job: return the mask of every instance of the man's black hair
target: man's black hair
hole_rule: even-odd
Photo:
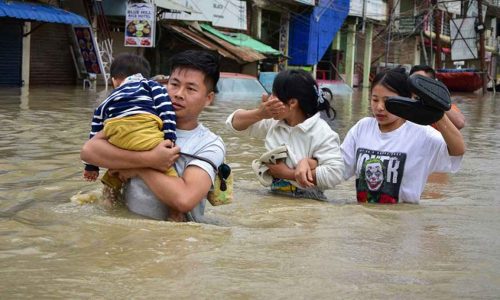
[[[129,76],[139,73],[142,74],[143,77],[148,78],[150,77],[151,68],[149,62],[143,57],[135,54],[129,53],[121,53],[116,56],[113,61],[110,68],[110,77],[117,79],[124,79]]]
[[[207,51],[201,50],[187,50],[174,55],[170,60],[170,66],[171,74],[175,69],[182,68],[193,69],[201,71],[205,75],[204,82],[206,84],[208,91],[212,91],[217,92],[216,87],[218,81],[220,76],[219,65],[219,61],[218,56],[213,53]]]
[[[418,71],[423,71],[431,76],[431,78],[436,79],[436,74],[435,70],[431,67],[427,65],[416,65],[412,67],[409,74],[410,76],[414,73]]]

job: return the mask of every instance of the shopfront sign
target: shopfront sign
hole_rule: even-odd
[[[206,0],[202,1],[192,0],[172,0],[179,4],[183,5],[190,8],[195,12],[189,13],[178,11],[167,12],[162,14],[163,19],[181,20],[202,21],[211,22],[213,26],[243,30],[247,30],[247,17],[246,2],[238,0]]]
[[[154,43],[156,20],[155,5],[148,3],[127,3],[126,13],[125,34],[125,38],[124,45],[130,47],[154,47]]]
[[[94,37],[92,33],[92,29],[90,27],[86,26],[81,27],[77,26],[73,26],[73,30],[77,41],[79,50],[84,62],[86,72],[89,74],[102,74],[104,69],[101,59],[99,55],[99,50],[97,46],[97,42]]]

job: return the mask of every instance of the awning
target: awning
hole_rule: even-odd
[[[219,46],[205,37],[201,34],[197,32],[192,29],[180,26],[172,25],[163,25],[167,28],[175,32],[184,37],[195,44],[196,44],[205,49],[216,51],[224,57],[239,61],[239,58],[236,57],[224,48]]]
[[[237,46],[243,47],[247,47],[266,55],[273,55],[277,56],[282,54],[281,52],[259,41],[254,39],[251,37],[242,33],[224,33],[218,30],[207,24],[200,24],[200,26],[203,30],[208,32],[212,34],[225,41]]]
[[[17,19],[37,21],[51,23],[58,23],[76,25],[89,25],[89,22],[83,17],[74,13],[70,12],[54,6],[43,4],[27,2],[12,1],[0,0],[0,17],[16,18]]]
[[[241,64],[265,59],[266,56],[250,48],[244,47],[240,47],[233,45],[218,37],[207,32],[202,32],[190,26],[189,27],[185,27],[173,25],[163,25],[167,28],[183,36],[192,42],[206,49],[216,51],[222,56],[236,61]]]
[[[166,9],[173,10],[181,11],[189,13],[202,13],[189,7],[182,5],[179,4],[171,0],[154,0],[155,5],[160,8]]]

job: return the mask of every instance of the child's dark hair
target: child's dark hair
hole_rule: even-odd
[[[170,60],[170,66],[171,74],[175,69],[179,68],[183,69],[184,68],[193,69],[201,71],[205,76],[204,82],[206,85],[209,92],[213,91],[217,93],[216,86],[220,76],[219,65],[219,61],[218,56],[210,52],[202,50],[187,50],[174,55]]]
[[[139,73],[142,74],[143,77],[148,78],[150,77],[151,68],[149,62],[143,57],[135,54],[129,53],[121,53],[114,58],[110,68],[110,77],[117,79],[124,79],[129,76]]]
[[[379,84],[401,96],[411,98],[412,94],[407,83],[408,76],[405,70],[401,68],[402,69],[397,69],[387,70],[377,73],[372,81],[371,90],[377,85]]]
[[[431,67],[427,65],[416,65],[412,67],[409,74],[410,76],[414,73],[418,71],[423,71],[427,74],[431,76],[431,78],[436,79],[436,74],[435,70]]]
[[[311,74],[303,70],[300,69],[296,70],[286,70],[282,71],[275,77],[272,90],[274,95],[280,99],[283,103],[287,103],[294,98],[298,100],[299,106],[308,118],[314,115],[320,110],[324,110],[329,118],[333,118],[330,113],[332,109],[328,98],[327,93],[318,90],[318,86]]]

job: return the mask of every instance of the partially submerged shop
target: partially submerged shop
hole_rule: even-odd
[[[89,26],[89,22],[84,17],[51,5],[39,3],[0,0],[0,34],[2,38],[2,46],[0,52],[0,86],[19,86],[31,84],[75,84],[75,67],[70,49],[71,41],[70,29],[69,25]]]

